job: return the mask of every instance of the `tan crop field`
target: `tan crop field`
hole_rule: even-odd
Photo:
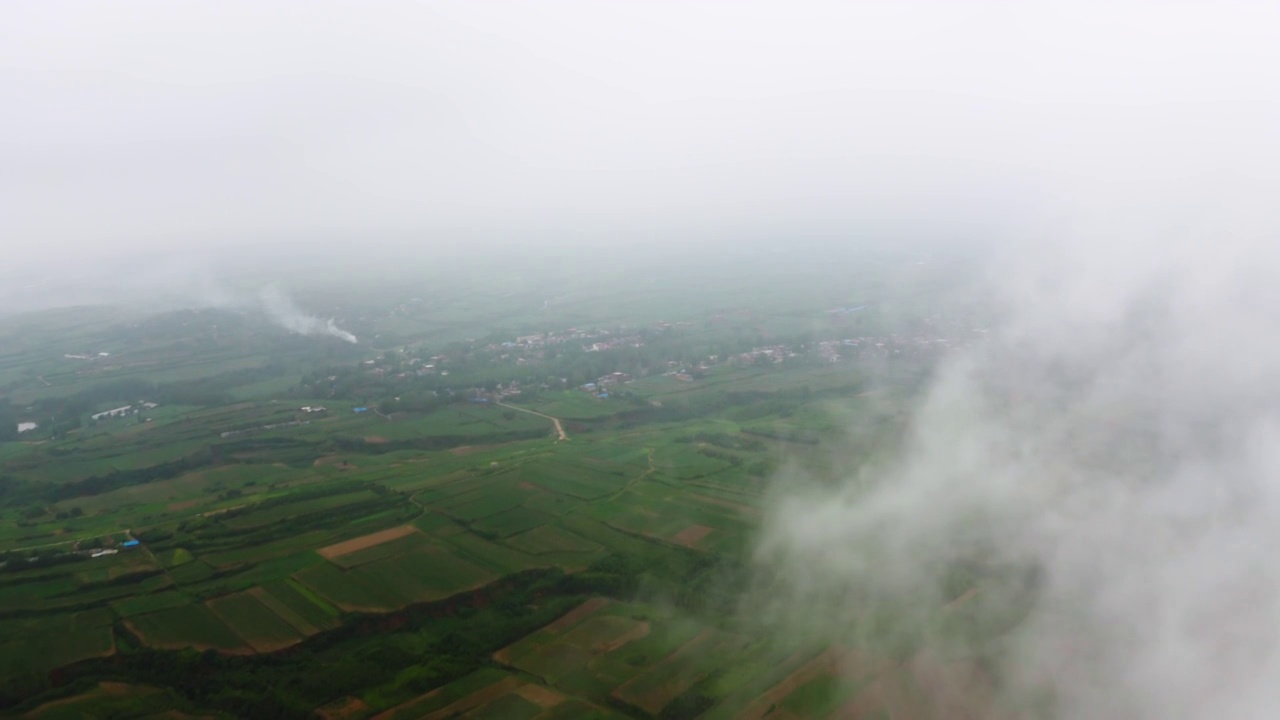
[[[402,525],[355,538],[318,549],[317,553],[323,557],[330,560],[404,537],[417,532],[416,528],[411,525]]]

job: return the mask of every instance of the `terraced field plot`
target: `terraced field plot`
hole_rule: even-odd
[[[540,720],[567,720],[581,718],[588,720],[621,720],[627,716],[614,711],[562,693],[519,676],[490,669],[478,672],[375,716],[376,720],[443,720],[460,717],[481,719]]]
[[[152,612],[179,607],[193,602],[193,598],[187,594],[176,590],[171,590],[153,594],[132,596],[111,602],[110,606],[120,617],[127,618]]]
[[[170,694],[159,688],[106,681],[98,683],[93,689],[80,694],[43,704],[23,716],[32,720],[82,720],[86,718],[117,717],[138,717],[138,712],[153,713],[159,717],[175,700]]]
[[[543,525],[534,529],[505,538],[505,543],[514,548],[534,556],[571,557],[578,560],[594,557],[603,553],[603,549],[600,545],[572,533],[556,525]]]
[[[149,645],[164,648],[175,648],[192,647],[200,649],[210,648],[226,652],[245,653],[253,651],[245,641],[221,619],[205,606],[200,604],[191,604],[137,616],[126,621],[126,625]]]
[[[305,634],[260,600],[257,594],[249,590],[208,601],[207,606],[257,652],[269,652],[286,647],[302,640]]]
[[[751,643],[749,639],[702,626],[675,617],[655,614],[653,609],[643,605],[597,599],[588,602],[543,629],[494,654],[496,661],[535,675],[554,688],[596,703],[621,702],[655,716],[665,707],[717,669],[732,664]]]
[[[310,591],[291,580],[278,580],[267,583],[259,590],[255,589],[259,599],[302,633],[308,635],[337,626],[339,614],[338,610],[327,603]]]
[[[497,575],[457,555],[444,546],[432,544],[415,530],[414,534],[389,543],[405,550],[399,554],[388,557],[375,557],[366,562],[344,569],[334,564],[324,563],[297,573],[296,580],[343,610],[354,611],[388,611],[414,603],[435,600],[483,585],[495,579]],[[353,554],[365,553],[377,550],[376,546]]]
[[[112,614],[104,608],[16,622],[10,620],[0,627],[0,633],[5,638],[0,643],[0,672],[10,675],[37,670],[47,671],[81,659],[111,655],[115,650],[115,640],[111,625]]]
[[[371,548],[414,533],[414,529],[409,526],[399,526],[367,535],[358,537],[319,549],[317,553],[323,557],[330,560]]]

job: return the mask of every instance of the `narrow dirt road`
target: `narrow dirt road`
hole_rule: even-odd
[[[569,438],[563,428],[561,421],[557,418],[538,412],[496,401],[496,405],[541,417],[552,421],[556,432],[557,432],[559,441],[567,441]]]

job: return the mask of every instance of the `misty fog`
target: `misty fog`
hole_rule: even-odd
[[[0,299],[8,310],[126,300],[156,309],[203,305],[259,312],[289,331],[358,341],[342,318],[293,298],[319,267],[328,286],[392,276],[471,285],[515,252],[530,275],[587,271],[604,256],[631,263],[682,251],[768,277],[771,261],[743,259],[760,247],[838,274],[846,247],[933,246],[983,261],[967,279],[995,302],[991,338],[946,363],[919,404],[900,453],[868,465],[855,455],[838,459],[847,482],[829,485],[789,470],[777,478],[755,562],[781,581],[743,606],[779,629],[815,627],[853,643],[864,630],[854,606],[944,601],[935,570],[979,546],[1000,561],[1038,568],[1036,603],[1009,639],[999,673],[1010,697],[1049,693],[1064,718],[1270,718],[1280,712],[1280,565],[1272,558],[1280,533],[1280,243],[1275,208],[1280,148],[1280,6],[1245,2],[476,3],[100,3],[45,1],[0,7]]]

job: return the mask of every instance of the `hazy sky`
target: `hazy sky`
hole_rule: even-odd
[[[1273,3],[1083,2],[631,2],[77,2],[19,0],[0,4],[0,228],[7,268],[29,259],[76,258],[140,247],[197,248],[273,240],[365,242],[394,231],[424,244],[480,235],[517,243],[548,237],[595,243],[623,239],[687,242],[754,234],[840,236],[873,221],[958,228],[965,221],[1050,224],[1079,204],[1184,203],[1207,192],[1250,192],[1276,168],[1280,6]]]

